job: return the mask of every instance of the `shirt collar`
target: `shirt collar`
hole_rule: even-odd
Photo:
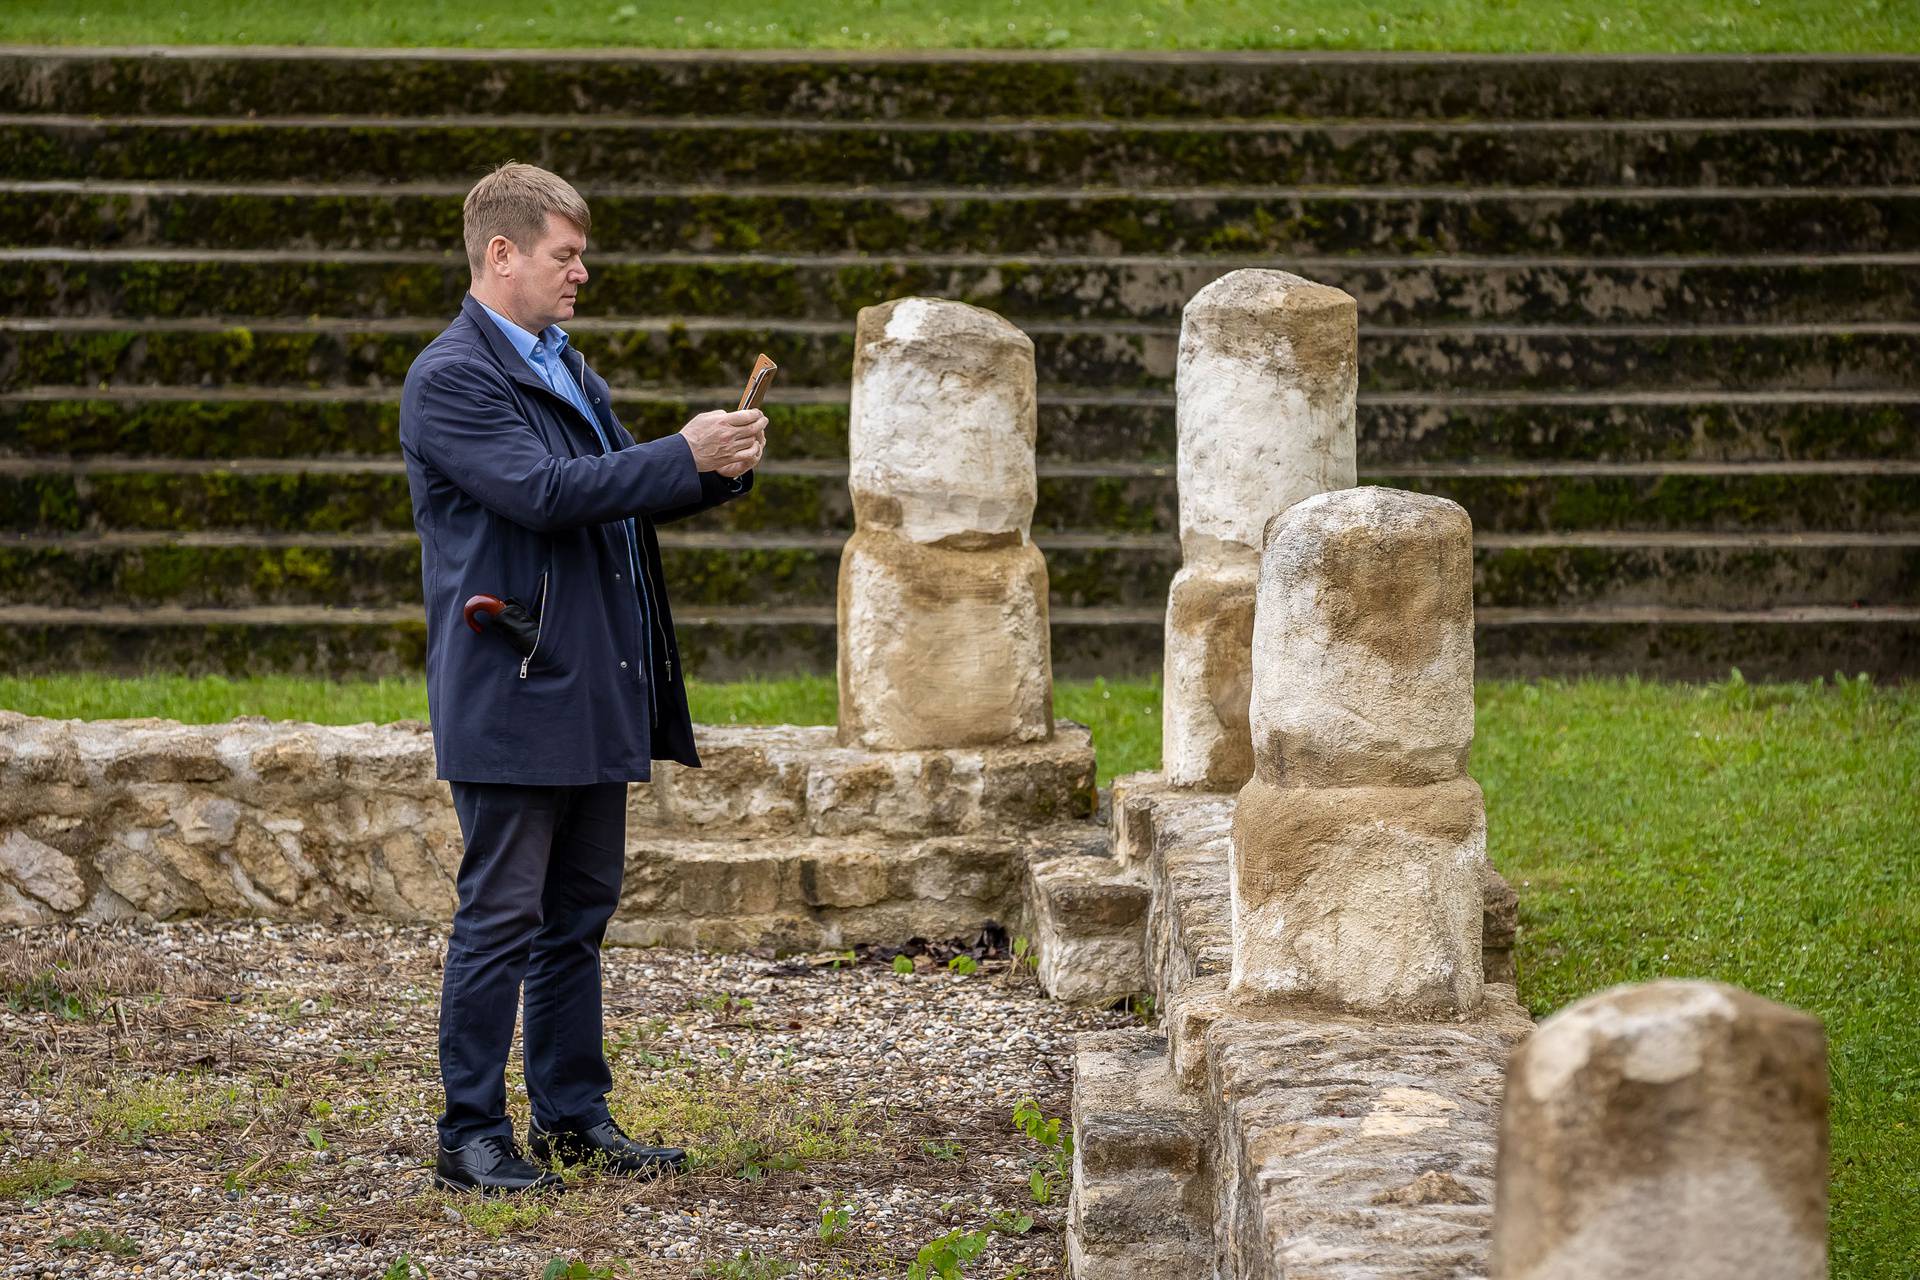
[[[476,298],[476,302],[484,309],[520,355],[531,364],[533,348],[543,341],[546,345],[546,351],[556,356],[564,355],[569,343],[569,335],[556,324],[549,326],[537,336]]]

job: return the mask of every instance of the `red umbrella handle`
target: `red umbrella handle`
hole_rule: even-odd
[[[494,596],[486,594],[475,594],[466,601],[463,608],[463,616],[468,626],[477,633],[482,632],[483,628],[475,615],[483,613],[490,617],[496,616],[506,607],[504,601]]]

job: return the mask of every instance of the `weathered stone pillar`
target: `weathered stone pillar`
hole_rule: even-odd
[[[1042,555],[1028,538],[1035,497],[1035,374],[1032,342],[1021,330],[992,312],[950,301],[909,297],[860,310],[857,323],[850,425],[850,481],[857,527],[842,556],[838,593],[839,734],[841,743],[883,750],[1043,741],[1053,731],[1047,576]]]
[[[1238,794],[1230,853],[1233,950],[1229,997],[1239,1003],[1303,1003],[1349,1010],[1441,1017],[1473,1010],[1482,998],[1481,936],[1486,833],[1482,793],[1465,772],[1474,716],[1471,527],[1466,511],[1447,499],[1367,486],[1311,496],[1270,521],[1261,566],[1252,656],[1251,736],[1255,775]]]
[[[1817,1018],[1730,986],[1693,980],[1616,987],[1581,1000],[1541,1024],[1512,1057],[1501,1114],[1491,1275],[1497,1280],[1600,1280],[1628,1276],[1681,1276],[1696,1280],[1822,1280],[1827,1274],[1828,1083],[1824,1034]]]
[[[1355,484],[1356,302],[1346,293],[1281,271],[1248,269],[1230,273],[1199,291],[1184,309],[1177,362],[1178,488],[1183,564],[1170,586],[1164,660],[1163,769],[1172,785],[1230,791],[1253,775],[1248,717],[1252,629],[1262,532],[1268,519],[1302,498]]]

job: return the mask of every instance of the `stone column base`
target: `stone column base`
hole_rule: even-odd
[[[971,550],[919,544],[884,531],[855,532],[842,555],[838,590],[840,743],[882,750],[995,745],[1043,741],[1053,730],[1047,576],[1043,555],[1033,544],[1012,542]]]
[[[1253,776],[1254,767],[1249,713],[1252,677],[1252,637],[1259,564],[1251,553],[1243,563],[1223,562],[1183,565],[1171,583],[1165,636],[1163,718],[1163,770],[1172,785],[1222,791],[1235,790]]]
[[[1424,787],[1281,788],[1256,778],[1241,791],[1235,811],[1231,855],[1233,961],[1229,994],[1236,1003],[1309,1005],[1336,1010],[1436,1017],[1459,1016],[1479,1006],[1483,982],[1481,952],[1486,833],[1484,801],[1478,785],[1466,778]]]

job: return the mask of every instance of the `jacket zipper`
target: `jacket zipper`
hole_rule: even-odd
[[[635,544],[632,548],[640,575],[640,587],[643,597],[643,607],[649,622],[648,648],[651,649],[651,635],[657,631],[662,639],[661,654],[667,680],[672,680],[672,656],[669,639],[659,621],[654,602],[652,576],[641,547]],[[647,680],[653,723],[657,728],[660,720],[657,689],[649,671]],[[613,452],[612,435],[604,435],[603,443],[607,453]],[[575,377],[575,383],[585,395],[586,388],[583,378]],[[597,434],[602,434],[597,419],[593,424]],[[543,594],[542,627],[544,624],[544,579],[543,575]],[[522,678],[526,676],[526,663],[522,662]],[[536,652],[540,633],[536,632]],[[568,408],[577,408],[569,400]],[[571,375],[571,368],[566,366],[566,371]],[[568,399],[564,396],[559,396],[564,402]]]
[[[534,646],[523,659],[520,667],[519,678],[523,680],[527,678],[531,661],[537,652],[544,630],[544,622],[547,610],[548,574],[543,572],[540,597],[540,612]]]
[[[644,548],[634,547],[640,576],[640,589],[643,600],[643,611],[647,616],[648,628],[647,649],[650,660],[652,653],[651,633],[657,628],[657,612],[654,606],[651,588],[651,573],[645,562]],[[660,715],[657,683],[649,669],[646,678],[649,694],[651,725],[657,729],[660,723]],[[672,663],[671,652],[663,644],[661,652],[667,675],[670,681]]]
[[[672,680],[672,654],[669,640],[664,627],[660,622],[658,610],[654,605],[654,595],[651,573],[642,548],[640,569],[647,594],[647,611],[652,630],[658,633],[662,642],[661,653],[667,679]]]

